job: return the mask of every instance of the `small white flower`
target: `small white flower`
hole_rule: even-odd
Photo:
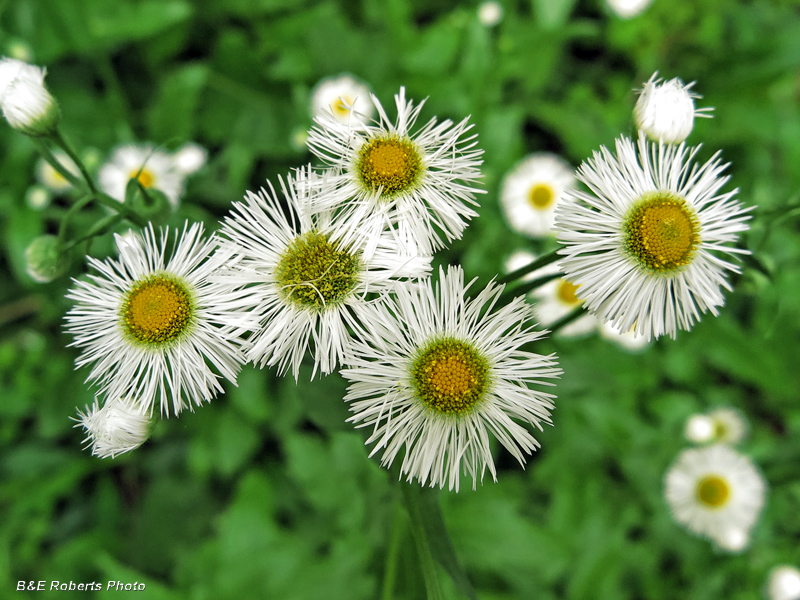
[[[639,352],[651,344],[644,336],[635,332],[633,328],[623,332],[617,327],[610,322],[603,323],[598,321],[599,330],[601,337],[633,353]]]
[[[643,12],[652,4],[653,0],[606,0],[608,5],[620,18],[627,19],[637,16]]]
[[[527,386],[555,385],[547,380],[560,376],[555,355],[544,356],[520,349],[544,337],[544,332],[532,330],[530,309],[521,296],[496,311],[484,310],[493,306],[504,287],[491,283],[471,300],[464,297],[474,281],[465,287],[462,268],[450,266],[446,275],[441,268],[436,287],[429,278],[398,287],[392,298],[365,311],[364,327],[358,330],[342,374],[350,383],[345,399],[354,415],[348,421],[374,429],[366,444],[374,444],[371,455],[383,450],[381,464],[387,468],[404,449],[400,474],[410,481],[458,490],[461,470],[473,479],[473,490],[487,469],[496,481],[496,473],[489,440],[490,431],[520,463],[540,445],[517,420],[542,430],[542,423],[551,423],[554,395]]]
[[[769,600],[800,600],[800,570],[790,565],[782,565],[772,569],[769,575],[768,586]]]
[[[695,117],[709,118],[713,115],[708,114],[713,108],[695,109],[694,100],[702,97],[690,90],[695,82],[685,84],[678,78],[663,82],[656,71],[643,86],[634,109],[634,116],[637,127],[653,140],[673,144],[683,142],[692,131]]]
[[[174,161],[174,165],[177,170],[185,175],[190,175],[200,170],[207,163],[208,153],[205,148],[195,143],[187,143],[176,151],[173,157]]]
[[[40,159],[38,163],[36,172],[37,178],[41,184],[53,192],[57,193],[61,193],[71,189],[72,185],[68,180],[44,159]],[[77,166],[71,158],[64,152],[59,150],[54,150],[53,155],[60,164],[70,173],[79,178],[80,172]]]
[[[36,137],[49,135],[55,132],[59,116],[57,104],[44,85],[46,70],[11,58],[1,58],[0,63],[0,104],[5,118],[12,127],[28,135]]]
[[[553,228],[555,211],[564,193],[574,188],[575,184],[574,168],[558,156],[550,153],[535,153],[518,162],[504,178],[501,191],[501,204],[507,222],[512,229],[528,237],[539,238],[555,234]]]
[[[387,234],[375,237],[366,234],[340,213],[336,215],[329,211],[311,212],[315,194],[325,192],[324,186],[316,185],[316,176],[310,170],[299,172],[297,179],[289,178],[280,185],[288,203],[288,215],[284,211],[273,187],[256,194],[248,192],[245,203],[235,202],[231,215],[225,219],[220,234],[225,238],[224,247],[241,259],[240,267],[225,274],[236,285],[247,285],[247,309],[262,325],[248,340],[247,358],[263,367],[276,365],[281,375],[290,367],[296,380],[305,352],[310,346],[314,359],[313,377],[317,370],[324,374],[332,372],[340,362],[349,340],[348,327],[354,326],[367,302],[365,296],[369,293],[382,293],[393,290],[398,280],[422,276],[429,272],[431,257],[405,254],[402,245]]]
[[[138,406],[136,402],[123,399],[108,399],[101,409],[96,399],[91,408],[87,406],[85,412],[79,411],[76,427],[83,427],[86,433],[84,443],[92,448],[92,455],[102,458],[114,458],[118,455],[135,449],[142,445],[148,438],[150,433],[151,417]]]
[[[744,416],[737,410],[730,408],[718,408],[707,414],[692,415],[687,421],[686,428],[686,436],[688,440],[697,443],[704,443],[713,442],[731,445],[735,445],[742,441],[747,434],[748,424]]]
[[[372,102],[370,88],[362,82],[347,73],[337,76],[323,79],[314,88],[311,95],[311,117],[317,117],[323,115],[329,115],[342,124],[356,126],[364,125],[371,121],[375,113],[375,108]]]
[[[716,313],[725,300],[719,288],[731,289],[726,272],[740,272],[739,267],[721,258],[726,254],[745,254],[749,252],[726,245],[737,241],[738,233],[747,229],[748,209],[731,200],[738,190],[719,193],[729,177],[721,174],[728,165],[721,164],[717,155],[700,167],[691,163],[699,148],[649,143],[641,133],[637,146],[625,136],[616,141],[616,157],[604,147],[578,169],[579,178],[591,192],[574,191],[567,195],[556,210],[556,227],[564,258],[559,262],[568,279],[579,287],[578,295],[603,322],[610,321],[623,331],[634,329],[648,340],[666,334],[674,338],[678,329],[688,330],[704,311]]]
[[[746,546],[750,530],[758,519],[765,500],[766,485],[762,476],[750,459],[725,445],[716,445],[683,451],[667,473],[665,480],[665,495],[676,520],[696,534],[708,537],[724,550],[742,550],[742,535]]]
[[[26,192],[25,199],[28,206],[35,210],[41,210],[49,206],[52,199],[49,191],[42,186],[38,185],[31,185]]]
[[[533,310],[541,326],[547,328],[570,314],[576,309],[582,307],[583,301],[577,297],[578,287],[562,276],[546,283],[532,291],[531,295],[535,300]],[[554,336],[568,338],[585,336],[596,330],[598,326],[597,317],[587,312],[572,322],[557,331]],[[558,274],[560,272],[558,263],[553,263],[535,271],[535,278]]]
[[[140,184],[145,188],[156,188],[165,194],[174,209],[178,206],[183,193],[186,174],[178,168],[173,156],[148,144],[126,145],[118,147],[114,150],[108,162],[101,167],[98,174],[99,184],[103,192],[123,203],[128,180],[138,177]]]
[[[141,410],[152,413],[155,404],[159,404],[162,415],[177,414],[184,408],[210,401],[222,388],[218,380],[221,376],[235,384],[237,373],[244,358],[239,348],[239,334],[254,327],[254,321],[242,308],[245,302],[244,292],[224,283],[212,282],[211,277],[234,259],[223,252],[215,252],[217,240],[202,238],[202,224],[187,225],[174,244],[174,250],[167,255],[169,230],[163,230],[158,238],[151,227],[142,232],[116,237],[119,258],[102,261],[89,257],[89,263],[99,274],[89,276],[89,281],[77,281],[66,296],[76,303],[66,316],[66,329],[76,340],[71,344],[82,349],[75,366],[93,365],[87,380],[100,383],[100,393],[110,397],[133,397]]]
[[[333,169],[329,178],[336,186],[331,193],[317,196],[318,210],[340,210],[351,213],[373,236],[388,227],[397,229],[399,238],[413,241],[421,253],[428,254],[445,246],[440,233],[449,241],[460,238],[467,225],[466,221],[478,214],[469,206],[476,205],[474,194],[483,192],[472,186],[479,177],[482,151],[476,148],[476,136],[461,137],[472,127],[466,118],[457,125],[448,120],[440,123],[434,118],[414,134],[410,133],[425,102],[415,105],[405,99],[405,87],[394,97],[398,113],[396,122],[391,122],[377,98],[372,96],[380,118],[374,125],[344,126],[330,115],[322,115],[315,118],[316,124],[309,133],[308,145],[311,151]]]
[[[688,419],[685,428],[685,436],[688,441],[698,444],[702,444],[710,442],[714,439],[715,433],[715,425],[714,421],[710,416],[703,414],[695,414]]]
[[[478,9],[478,19],[481,24],[487,27],[493,27],[501,21],[503,17],[503,7],[499,2],[493,1],[486,1],[481,4]]]

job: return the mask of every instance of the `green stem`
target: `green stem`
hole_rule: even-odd
[[[81,186],[82,182],[81,179],[76,176],[62,165],[47,146],[43,140],[33,138],[36,145],[43,158],[63,177],[74,186]]]
[[[559,260],[559,256],[555,250],[542,256],[530,263],[506,275],[498,280],[498,283],[507,283],[523,277],[541,268]]]
[[[68,209],[62,218],[59,228],[58,236],[59,242],[63,245],[66,239],[69,224],[74,215],[78,212],[90,202],[94,199],[91,195],[87,195],[80,198]]]
[[[556,279],[562,278],[564,274],[558,273],[551,274],[542,276],[506,291],[501,295],[498,301],[498,306],[503,306],[509,303],[515,297],[528,294],[529,292],[538,288]]]
[[[37,295],[20,299],[0,306],[0,325],[4,325],[12,321],[34,314],[40,310],[42,303],[42,298]]]
[[[549,329],[551,336],[558,331],[571,323],[575,321],[582,316],[585,312],[584,306],[579,306],[570,313],[564,317],[554,323]]]
[[[65,138],[59,129],[57,129],[51,138],[55,144],[59,146],[73,161],[80,171],[89,189],[93,194],[97,195],[100,193],[96,187],[94,181],[80,158]]]
[[[398,560],[402,541],[406,526],[406,521],[402,511],[398,503],[395,503],[392,520],[391,529],[391,535],[389,545],[387,552],[384,577],[381,596],[381,600],[392,600],[398,569]]]
[[[404,503],[410,517],[412,534],[414,539],[426,589],[428,600],[443,600],[443,595],[436,567],[423,521],[421,508],[420,489],[412,484],[405,482],[400,482]]]
[[[64,250],[68,251],[85,241],[89,240],[97,236],[105,233],[112,227],[124,219],[124,215],[120,214],[113,215],[110,215],[99,221],[91,228],[87,234],[71,242]]]

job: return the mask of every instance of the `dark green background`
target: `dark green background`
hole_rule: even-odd
[[[632,355],[598,338],[545,341],[541,353],[558,352],[563,369],[553,427],[538,435],[543,447],[523,471],[507,453],[498,451],[499,482],[440,496],[445,519],[464,569],[482,599],[747,600],[761,597],[769,569],[780,563],[800,564],[800,400],[800,271],[797,214],[779,215],[800,200],[800,8],[795,1],[657,0],[642,17],[620,21],[599,0],[504,1],[505,19],[493,30],[478,24],[476,3],[438,0],[113,0],[8,0],[0,3],[0,53],[16,40],[29,44],[35,63],[48,67],[47,84],[61,105],[64,131],[77,147],[107,154],[118,143],[146,139],[172,148],[193,139],[211,151],[208,167],[190,181],[182,206],[169,223],[200,219],[213,229],[235,199],[311,158],[291,145],[292,132],[309,127],[309,92],[320,78],[348,71],[368,82],[386,106],[402,84],[412,99],[430,98],[421,116],[460,119],[471,113],[485,156],[481,213],[460,241],[436,257],[441,262],[462,262],[469,276],[493,277],[515,248],[546,249],[508,232],[497,204],[502,175],[529,151],[556,151],[575,165],[622,133],[630,134],[634,91],[654,72],[692,82],[716,117],[698,122],[689,142],[702,144],[702,161],[721,149],[742,202],[758,206],[746,244],[768,268],[772,277],[746,269],[718,319],[707,315],[693,330]],[[309,384],[245,366],[237,387],[199,410],[159,424],[146,446],[114,461],[92,458],[68,418],[93,399],[61,328],[68,278],[37,285],[24,274],[24,248],[38,234],[53,230],[65,203],[36,212],[23,201],[37,158],[31,141],[2,124],[0,141],[0,598],[19,598],[17,580],[145,581],[148,590],[129,596],[162,599],[370,599],[380,597],[393,515],[400,495],[390,476],[367,457],[362,435],[345,423],[344,382],[336,375]],[[681,431],[688,415],[717,406],[736,406],[749,417],[753,431],[742,449],[757,461],[770,484],[769,498],[748,550],[738,556],[720,553],[674,524],[662,496],[663,474],[685,444]],[[396,599],[423,598],[424,588],[410,532],[400,535]],[[106,256],[112,248],[108,235],[91,246],[93,255]],[[442,571],[446,598],[461,597]],[[124,598],[124,592],[101,592],[91,597]],[[84,227],[105,213],[86,211]],[[70,275],[85,271],[80,257]]]

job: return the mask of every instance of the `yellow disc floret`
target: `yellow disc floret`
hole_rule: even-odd
[[[411,370],[412,378],[418,396],[428,408],[438,413],[450,416],[461,416],[472,412],[482,399],[488,385],[489,369],[486,359],[474,348],[469,344],[452,338],[444,338],[432,341],[420,353],[414,362]]]
[[[557,297],[560,302],[569,306],[577,305],[581,302],[576,293],[579,287],[564,279],[560,279],[557,290]]]
[[[324,234],[312,231],[297,237],[288,246],[281,256],[275,270],[275,277],[285,299],[305,308],[320,310],[326,307],[338,305],[350,294],[357,284],[361,265],[359,257],[339,248],[337,243],[328,239]]]
[[[128,174],[130,179],[138,178],[139,183],[145,188],[149,188],[153,186],[155,182],[155,175],[149,170],[145,168],[135,169]]]
[[[704,505],[710,508],[721,508],[727,503],[730,497],[731,493],[730,487],[727,481],[721,477],[716,475],[712,475],[704,477],[700,480],[697,486],[697,499]]]
[[[667,273],[678,270],[691,263],[700,244],[700,226],[696,211],[682,198],[667,191],[660,191],[647,194],[634,205],[624,219],[624,243],[626,251],[644,267],[652,272]]]
[[[551,206],[555,200],[555,192],[551,186],[543,183],[537,183],[531,187],[528,193],[528,201],[532,207],[539,210],[543,210]]]
[[[127,334],[135,341],[152,346],[162,346],[178,339],[185,333],[191,324],[194,310],[192,299],[186,285],[176,278],[164,274],[150,276],[135,282],[124,298],[120,312],[122,325]]]
[[[397,137],[380,137],[372,140],[364,144],[359,151],[356,163],[357,174],[364,186],[371,191],[382,189],[383,196],[389,196],[406,191],[414,186],[418,181],[424,170],[421,155],[415,144],[409,140]]]

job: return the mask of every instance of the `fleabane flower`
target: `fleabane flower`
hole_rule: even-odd
[[[78,415],[76,427],[82,427],[85,431],[87,437],[83,440],[87,447],[91,447],[92,455],[102,458],[112,458],[140,447],[149,438],[152,418],[135,402],[125,399],[111,398],[100,408],[97,399],[91,407],[86,407],[85,411],[78,411]]]
[[[348,331],[360,319],[370,293],[380,294],[393,290],[398,281],[421,276],[429,273],[431,257],[406,253],[405,246],[388,234],[371,236],[360,230],[345,214],[328,211],[315,212],[311,210],[316,195],[326,193],[326,186],[317,185],[319,177],[308,170],[303,170],[281,182],[281,189],[288,203],[288,211],[284,211],[273,186],[256,194],[248,192],[244,202],[236,202],[219,233],[225,240],[223,247],[241,259],[239,266],[227,274],[236,285],[247,286],[248,310],[262,324],[248,340],[247,359],[262,366],[276,366],[281,374],[290,368],[296,380],[305,352],[310,349],[314,362],[313,377],[317,370],[326,375],[336,368],[350,339]]]
[[[173,209],[178,206],[183,192],[187,173],[179,168],[173,155],[158,149],[149,144],[130,144],[117,147],[112,153],[110,158],[98,171],[98,180],[102,191],[121,202],[125,200],[126,187],[129,180],[137,178],[143,187],[157,189],[164,193]]]
[[[442,268],[435,288],[430,278],[401,286],[386,303],[371,306],[362,321],[367,325],[358,330],[341,374],[350,382],[345,398],[354,414],[348,421],[373,430],[366,444],[373,444],[372,455],[382,450],[381,464],[388,468],[403,450],[400,475],[423,484],[458,490],[461,470],[472,478],[473,490],[487,470],[497,480],[489,439],[490,431],[520,463],[540,445],[524,425],[531,425],[541,430],[543,423],[551,424],[554,395],[536,388],[555,385],[550,380],[560,375],[555,355],[544,356],[522,349],[525,344],[542,339],[546,332],[533,330],[529,307],[521,296],[496,311],[491,310],[505,286],[492,283],[470,300],[465,294],[474,281],[465,287],[462,268],[450,266],[446,274]]]
[[[375,108],[371,98],[371,92],[368,86],[348,73],[339,76],[322,79],[314,88],[311,95],[311,117],[317,117],[323,115],[330,115],[338,122],[345,125],[359,126],[367,124],[374,117]]]
[[[494,27],[503,19],[503,7],[498,1],[485,1],[478,7],[478,19],[480,23],[486,27]]]
[[[416,132],[412,130],[424,103],[415,104],[405,98],[405,89],[401,88],[395,99],[398,119],[392,123],[378,99],[372,95],[379,117],[373,125],[345,126],[329,115],[316,116],[316,124],[309,133],[309,149],[333,170],[329,178],[335,185],[335,191],[318,197],[318,209],[342,211],[352,215],[374,236],[386,228],[396,229],[401,240],[413,240],[420,253],[429,254],[445,245],[442,233],[448,242],[461,237],[469,219],[478,214],[470,207],[478,204],[473,197],[482,191],[475,188],[473,183],[479,178],[482,151],[476,148],[476,135],[464,136],[471,128],[467,118],[455,125],[449,120],[438,123],[435,117]]]
[[[739,272],[740,268],[724,259],[725,255],[745,254],[749,251],[725,245],[736,241],[739,233],[747,229],[748,210],[732,200],[737,191],[719,192],[730,177],[721,175],[727,165],[721,164],[717,154],[700,167],[691,163],[699,148],[649,143],[641,133],[637,144],[624,136],[616,142],[616,156],[604,147],[579,168],[578,177],[591,190],[571,192],[556,210],[556,227],[564,258],[559,262],[566,277],[578,287],[577,296],[603,321],[610,321],[622,331],[634,330],[648,340],[667,334],[674,338],[678,329],[688,330],[703,312],[710,311],[715,315],[725,300],[719,288],[732,289],[727,279],[728,272]]]
[[[208,158],[208,153],[206,149],[197,143],[190,142],[182,146],[173,154],[174,168],[178,171],[186,176],[193,174],[205,166]]]
[[[629,19],[637,16],[642,13],[652,4],[653,0],[606,0],[607,5],[622,19]]]
[[[765,500],[766,486],[764,479],[750,459],[725,445],[718,444],[710,446],[683,451],[667,473],[665,480],[665,496],[676,520],[692,532],[709,538],[723,550],[738,551],[747,546],[750,531],[759,517]]]
[[[626,350],[635,353],[640,351],[647,347],[650,343],[647,338],[636,332],[634,327],[626,331],[622,331],[610,322],[603,323],[598,321],[598,329],[601,337],[606,340],[612,342]]]
[[[800,600],[800,570],[790,565],[781,565],[770,570],[768,581],[768,590],[769,600]]]
[[[653,140],[673,144],[683,142],[692,131],[695,117],[710,118],[713,108],[695,109],[694,100],[703,97],[691,91],[695,81],[685,85],[678,77],[664,82],[655,72],[639,92],[639,97],[634,109],[634,117],[637,127]]]
[[[34,137],[48,136],[55,132],[59,118],[58,104],[44,85],[45,69],[11,58],[1,58],[0,63],[0,106],[6,119],[11,127],[27,135]]]
[[[66,315],[66,330],[75,337],[73,344],[82,350],[75,366],[93,365],[87,380],[99,383],[102,396],[132,398],[143,411],[152,412],[156,404],[163,415],[177,414],[183,409],[211,401],[222,388],[218,379],[224,378],[235,384],[237,372],[244,360],[239,344],[239,336],[254,326],[254,321],[243,309],[245,293],[228,284],[211,281],[213,276],[236,260],[223,252],[215,252],[218,240],[202,238],[202,224],[185,227],[180,235],[176,232],[172,254],[166,254],[170,230],[164,229],[158,237],[151,226],[142,232],[116,236],[119,258],[102,261],[89,257],[89,265],[98,273],[90,275],[88,281],[77,281],[66,297],[76,302]]]
[[[574,168],[559,156],[549,153],[534,153],[517,163],[505,176],[502,185],[500,199],[505,218],[511,229],[528,237],[539,238],[555,235],[553,228],[556,208],[563,195],[575,187]]]
[[[735,445],[742,441],[748,432],[748,424],[746,419],[738,410],[722,407],[705,414],[692,415],[687,421],[685,433],[688,440],[697,443],[706,443],[711,442]]]

